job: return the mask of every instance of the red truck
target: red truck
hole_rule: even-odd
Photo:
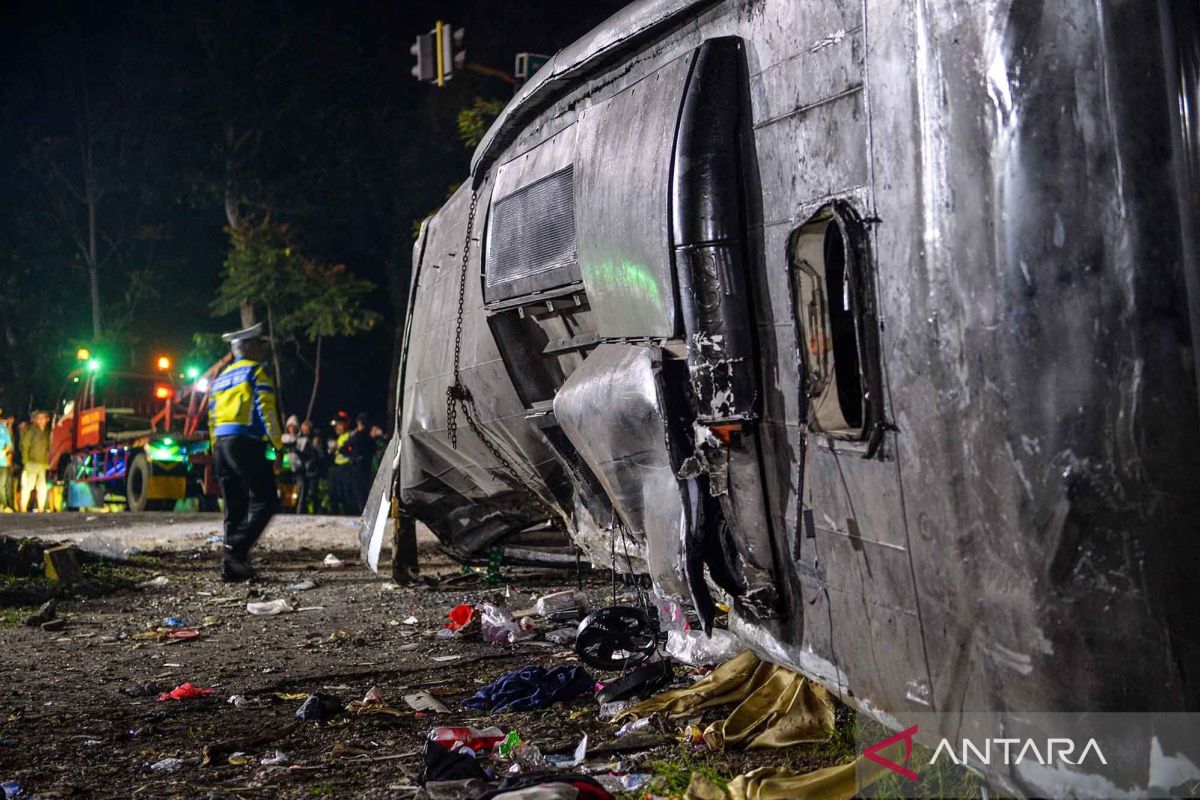
[[[51,473],[60,481],[66,509],[124,505],[131,511],[172,510],[179,499],[197,497],[200,510],[216,510],[219,491],[213,476],[209,439],[200,426],[207,408],[208,383],[228,363],[226,358],[183,385],[166,370],[155,373],[104,369],[95,361],[69,373],[54,414],[51,444]]]

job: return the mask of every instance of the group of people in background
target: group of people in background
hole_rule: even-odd
[[[48,499],[47,473],[49,468],[51,436],[50,417],[46,411],[34,411],[31,419],[18,421],[12,413],[0,409],[0,513],[16,511],[46,510]]]
[[[332,433],[324,433],[309,420],[301,422],[293,414],[285,422],[283,464],[279,479],[281,484],[297,486],[295,513],[320,514],[324,513],[358,515],[363,512],[385,441],[383,431],[378,425],[370,425],[368,414],[360,413],[352,422],[344,412],[332,422]]]
[[[308,420],[301,422],[293,414],[285,424],[283,461],[278,483],[296,486],[295,513],[360,515],[363,511],[385,442],[384,432],[379,426],[370,424],[369,417],[361,412],[353,421],[343,412],[332,422],[332,431],[324,432]],[[49,413],[42,411],[33,412],[31,419],[18,421],[12,414],[0,408],[0,512],[47,510],[51,430]]]

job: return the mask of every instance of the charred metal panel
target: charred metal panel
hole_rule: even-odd
[[[601,337],[674,337],[676,330],[676,306],[667,211],[671,156],[681,99],[693,57],[689,54],[676,59],[610,99],[581,111],[579,119],[579,146],[576,166],[577,196],[576,202],[580,268],[586,292],[596,317],[596,327]]]
[[[670,459],[660,379],[660,350],[642,345],[604,344],[593,351],[555,397],[554,412],[562,428],[604,488],[631,539],[631,546],[643,551],[650,575],[661,590],[682,597],[689,592],[683,578],[682,540],[688,524],[686,499]],[[618,553],[625,546],[618,532]]]

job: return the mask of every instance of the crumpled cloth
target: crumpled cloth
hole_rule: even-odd
[[[702,709],[734,703],[739,703],[727,717],[708,726],[703,735],[705,743],[712,749],[722,749],[730,745],[743,745],[749,748],[775,748],[827,738],[834,725],[834,711],[826,689],[791,670],[761,661],[751,652],[745,652],[728,661],[691,686],[663,693],[626,709],[614,719],[638,718],[660,712],[669,717],[683,717]]]
[[[860,757],[850,763],[799,774],[777,767],[760,768],[734,778],[724,792],[700,773],[694,773],[683,800],[849,800],[874,783],[886,772],[886,767]],[[886,758],[898,762],[904,759],[904,742],[898,742],[879,751]]]
[[[535,664],[506,674],[479,690],[464,702],[464,706],[477,710],[516,711],[544,708],[557,702],[569,700],[592,693],[596,681],[579,665],[547,668]]]
[[[213,695],[216,690],[209,688],[203,688],[194,686],[189,682],[185,682],[169,692],[161,693],[157,699],[159,701],[191,699]]]

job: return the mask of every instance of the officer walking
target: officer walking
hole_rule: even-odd
[[[223,580],[233,582],[249,580],[256,575],[248,563],[250,553],[279,504],[274,474],[265,453],[268,440],[278,453],[282,453],[282,434],[275,397],[275,388],[262,365],[269,353],[267,341],[263,337],[263,323],[221,337],[230,344],[235,359],[213,382],[210,394],[209,419],[210,435],[213,439],[214,470],[225,504]]]

